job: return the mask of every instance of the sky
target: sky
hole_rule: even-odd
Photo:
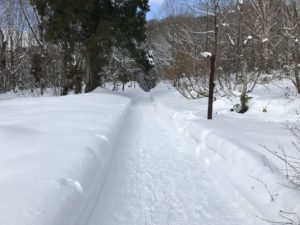
[[[161,19],[167,16],[168,13],[161,8],[165,5],[165,1],[167,0],[149,0],[150,10],[151,11],[147,13],[147,20],[156,19]],[[176,10],[180,10],[178,12],[183,8],[182,4],[184,3],[187,4],[191,4],[196,1],[194,0],[175,0],[177,1],[172,1],[171,5],[173,8],[174,6]]]
[[[147,20],[154,19],[154,18],[158,18],[160,17],[159,14],[159,9],[163,3],[165,1],[163,0],[149,0],[150,9],[150,13],[149,11],[147,15]]]

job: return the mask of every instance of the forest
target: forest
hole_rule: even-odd
[[[46,88],[54,88],[57,95],[66,95],[70,92],[78,93],[91,91],[109,81],[114,83],[119,82],[125,83],[137,76],[143,71],[148,72],[151,66],[151,57],[148,53],[146,42],[145,25],[146,21],[145,16],[149,10],[148,1],[117,1],[113,2],[109,0],[99,1],[79,1],[15,0],[5,0],[0,2],[0,48],[1,68],[0,89],[2,93],[27,89],[38,90],[42,96]]]
[[[42,96],[45,89],[50,88],[55,90],[56,95],[65,95],[71,92],[77,93],[88,92],[108,82],[114,83],[114,90],[130,81],[137,81],[143,89],[147,91],[154,87],[160,80],[170,80],[179,92],[187,98],[199,98],[208,96],[208,80],[211,66],[206,54],[214,54],[216,58],[215,65],[215,94],[222,96],[233,95],[238,90],[240,94],[241,103],[236,110],[240,112],[247,111],[248,95],[258,82],[264,82],[281,77],[288,77],[293,83],[296,91],[300,94],[299,59],[299,4],[297,0],[224,0],[198,0],[192,1],[166,0],[162,6],[163,18],[146,21],[145,16],[149,10],[148,1],[136,1],[135,6],[121,6],[125,1],[114,1],[114,5],[107,1],[103,1],[103,7],[93,8],[93,0],[82,16],[77,14],[84,1],[76,1],[76,5],[69,1],[54,1],[53,6],[46,6],[46,0],[9,0],[0,2],[0,57],[1,61],[0,80],[0,89],[2,93],[21,90],[38,90]],[[64,5],[75,5],[60,11]],[[124,18],[128,18],[128,22],[124,24]],[[55,10],[59,10],[52,15]]]
[[[172,0],[168,0],[163,7],[167,17],[161,20],[151,20],[148,25],[149,39],[154,53],[156,74],[164,79],[171,80],[176,88],[187,98],[196,98],[208,96],[208,82],[210,66],[209,60],[204,57],[208,53],[216,54],[215,73],[216,95],[227,96],[234,95],[234,91],[239,91],[241,99],[241,105],[238,111],[247,111],[248,94],[258,82],[266,82],[275,79],[287,77],[293,82],[295,90],[300,94],[299,63],[299,18],[299,1],[274,0],[224,1],[215,0],[209,1],[193,1],[189,3]]]

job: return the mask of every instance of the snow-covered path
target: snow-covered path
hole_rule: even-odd
[[[200,160],[202,154],[197,154],[197,145],[193,139],[179,133],[175,125],[168,121],[163,120],[155,110],[155,106],[148,93],[140,94],[134,100],[121,133],[120,139],[105,183],[101,190],[97,203],[88,225],[202,225],[242,225],[253,224],[253,215],[248,215],[240,209],[237,203],[231,198],[232,194],[230,189],[213,175],[207,168],[204,160]]]

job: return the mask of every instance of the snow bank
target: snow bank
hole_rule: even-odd
[[[264,146],[275,151],[279,151],[278,146],[280,145],[287,151],[291,151],[291,138],[282,121],[297,121],[297,116],[291,109],[300,105],[297,100],[293,101],[288,107],[283,107],[277,102],[290,101],[286,99],[276,99],[271,96],[265,97],[268,99],[259,98],[261,89],[258,88],[256,97],[257,101],[253,100],[251,109],[249,113],[243,115],[230,112],[230,108],[234,104],[236,100],[220,99],[214,103],[215,118],[211,121],[206,120],[207,98],[196,100],[188,100],[184,98],[177,92],[166,85],[161,85],[151,92],[154,101],[157,107],[157,111],[166,119],[170,119],[176,124],[178,129],[183,135],[187,135],[191,137],[198,143],[198,148],[194,150],[200,155],[202,159],[200,163],[206,164],[209,169],[226,185],[231,187],[233,192],[241,207],[261,220],[267,220],[276,222],[285,221],[281,215],[289,217],[295,217],[300,214],[300,191],[295,190],[290,181],[286,179],[284,169],[286,165],[264,149]],[[270,113],[266,113],[257,109],[267,103]],[[296,214],[286,214],[281,211],[283,211]]]
[[[79,225],[86,224],[105,178],[113,155],[114,144],[130,102],[129,98],[104,93],[98,94],[94,93],[84,95],[63,97],[23,98],[0,101],[0,140],[1,144],[0,155],[0,224],[11,225]]]

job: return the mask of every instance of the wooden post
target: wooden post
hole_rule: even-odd
[[[212,54],[210,58],[211,67],[210,70],[209,85],[209,89],[208,106],[208,111],[207,118],[208,120],[212,119],[213,105],[213,99],[214,85],[214,81],[215,65],[215,54]]]

